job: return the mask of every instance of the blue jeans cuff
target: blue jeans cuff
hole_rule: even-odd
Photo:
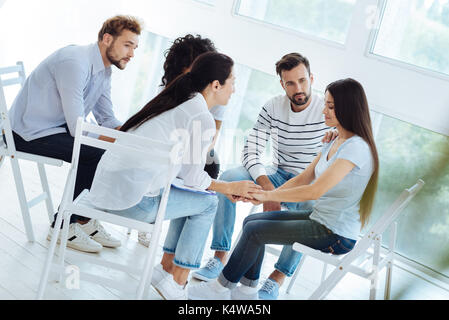
[[[292,277],[294,273],[294,271],[285,270],[287,269],[281,267],[277,262],[274,266],[276,270],[282,273],[288,277]]]
[[[216,251],[229,252],[230,250],[230,248],[224,247],[211,246],[211,250]]]
[[[163,247],[163,252],[170,254],[175,254],[175,249],[171,249],[169,248]]]
[[[176,258],[173,261],[174,264],[182,268],[187,269],[198,269],[200,268],[200,264],[191,264],[178,261]]]
[[[222,272],[220,274],[217,280],[221,285],[231,290],[235,288],[237,285],[237,283],[234,283],[226,279]]]
[[[244,277],[243,276],[241,280],[240,281],[240,282],[242,285],[250,287],[255,288],[258,286],[259,280],[260,279],[255,280],[251,280]]]

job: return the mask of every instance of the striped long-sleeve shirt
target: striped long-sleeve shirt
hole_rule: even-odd
[[[323,145],[322,140],[325,134],[330,128],[325,125],[324,116],[322,113],[324,104],[322,99],[317,95],[313,93],[311,104],[304,110],[300,112],[293,112],[291,108],[290,101],[286,95],[277,96],[266,103],[262,109],[256,122],[245,143],[242,155],[242,163],[254,180],[263,175],[267,175],[265,168],[261,161],[261,156],[265,149],[267,143],[271,137],[273,149],[273,165],[296,175],[300,173],[312,162],[314,158],[320,151]]]

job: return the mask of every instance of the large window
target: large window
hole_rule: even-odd
[[[449,138],[395,119],[384,116],[376,139],[380,160],[380,172],[379,187],[371,224],[388,208],[403,189],[414,184],[418,178],[422,178],[426,184],[417,196],[404,211],[399,222],[397,249],[398,253],[449,276],[449,254],[447,248],[449,248]],[[388,237],[383,241],[388,245]]]
[[[325,0],[316,0],[312,1],[308,0],[240,0],[235,13],[266,22],[275,25],[295,30],[307,34],[328,40],[344,44],[351,20],[354,7],[356,0],[335,0],[331,1]]]
[[[401,61],[410,64],[429,69],[449,75],[449,26],[449,0],[390,0],[386,2],[383,16],[378,34],[372,52],[377,55]]]

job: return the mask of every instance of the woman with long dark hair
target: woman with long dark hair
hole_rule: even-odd
[[[170,140],[180,130],[188,148],[181,164],[177,166],[177,177],[183,180],[185,185],[196,189],[209,190],[231,195],[250,197],[250,192],[256,192],[260,187],[249,181],[226,183],[214,180],[204,171],[205,157],[201,150],[206,150],[211,143],[215,130],[215,125],[209,109],[216,105],[226,105],[234,90],[233,61],[228,56],[213,52],[200,55],[192,65],[191,71],[178,77],[159,94],[123,125],[120,130],[142,136]],[[171,222],[164,244],[164,253],[161,263],[155,269],[151,282],[165,299],[187,299],[185,287],[190,269],[199,268],[205,243],[214,218],[218,202],[216,196],[200,194],[173,188],[170,193],[165,218]],[[153,223],[161,197],[158,192],[147,194],[152,178],[148,176],[148,183],[133,183],[133,177],[128,169],[116,170],[117,162],[106,152],[99,164],[90,193],[90,201],[97,207],[106,209],[112,213]],[[106,187],[119,184],[121,193],[116,194]],[[152,166],[151,159],[148,159],[148,166]],[[126,143],[117,139],[116,143]]]
[[[257,286],[264,255],[265,244],[290,245],[297,242],[318,250],[335,254],[343,254],[349,252],[354,246],[361,230],[367,224],[372,208],[378,180],[379,162],[373,136],[367,99],[363,88],[360,83],[352,79],[344,79],[330,84],[326,90],[324,111],[326,125],[337,128],[340,136],[334,141],[324,145],[322,151],[307,168],[304,172],[273,191],[257,191],[251,195],[259,201],[296,202],[311,200],[317,200],[313,209],[294,212],[268,212],[249,216],[244,220],[242,236],[228,262],[217,280],[209,283],[203,283],[189,289],[189,299],[257,299]],[[278,290],[279,284],[274,280],[265,282],[269,290]],[[235,290],[229,291],[236,286],[239,281],[242,285]]]
[[[180,75],[190,71],[193,61],[200,55],[207,52],[216,52],[216,48],[210,39],[204,38],[199,35],[194,36],[189,34],[174,40],[172,45],[165,53],[165,61],[163,65],[164,74],[161,81],[160,92]],[[220,168],[218,155],[214,149],[214,145],[225,116],[226,106],[218,105],[213,107],[209,110],[214,119],[216,126],[216,131],[213,142],[210,147],[207,153],[206,162],[204,169],[213,180],[218,178]],[[138,242],[148,247],[150,239],[149,233],[143,232],[138,232]]]

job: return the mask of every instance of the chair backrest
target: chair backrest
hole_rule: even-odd
[[[22,87],[26,79],[23,63],[18,61],[15,66],[12,66],[0,68],[0,129],[1,133],[5,135],[8,146],[9,152],[7,153],[11,153],[15,152],[15,147],[13,139],[11,126],[8,115],[8,108],[5,95],[3,88],[9,86],[15,85],[19,85]],[[0,144],[2,146],[3,140],[0,134]],[[15,75],[12,77],[6,77],[6,75]]]
[[[174,166],[179,163],[182,156],[183,146],[169,141],[161,141],[111,129],[85,122],[81,117],[77,122],[71,169],[72,180],[67,196],[73,199],[74,185],[77,170],[81,145],[89,146],[105,150],[106,151],[101,160],[105,164],[107,164],[106,174],[110,176],[116,176],[127,170],[134,170],[135,180],[128,182],[133,184],[133,187],[140,184],[145,184],[146,189],[151,188],[152,191],[158,191],[162,188],[169,187],[175,177]],[[123,185],[107,185],[104,191],[97,192],[97,194],[108,194],[108,199],[111,195],[123,196],[122,192],[126,186],[126,181]],[[89,136],[89,134],[101,135],[116,139],[115,143],[106,142]],[[100,170],[105,170],[103,165],[103,168],[97,168],[97,175]]]
[[[372,238],[385,232],[386,229],[390,226],[392,222],[396,220],[403,210],[413,198],[421,189],[425,184],[423,180],[419,179],[413,186],[409,188],[404,190],[401,194],[389,208],[376,222],[369,230],[365,235],[364,238],[370,236],[368,237]]]

